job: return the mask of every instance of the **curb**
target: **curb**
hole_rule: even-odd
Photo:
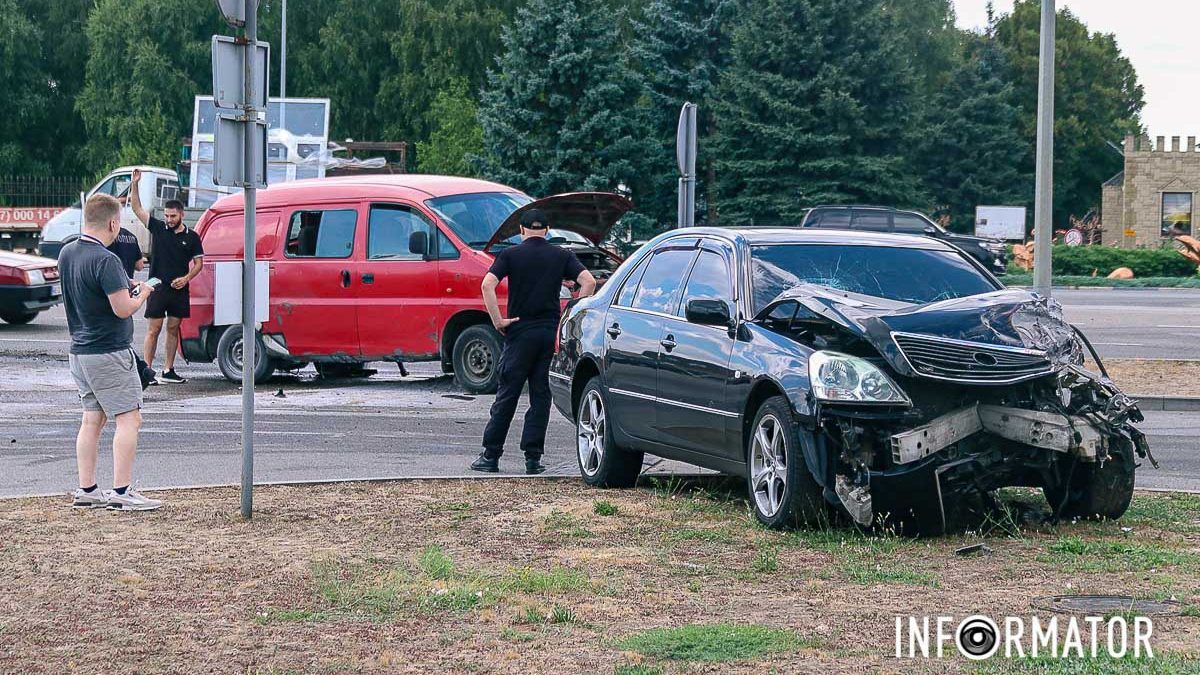
[[[1200,412],[1200,397],[1174,397],[1148,396],[1140,397],[1131,393],[1130,398],[1134,399],[1141,410],[1146,411],[1181,412]]]
[[[1200,292],[1200,287],[1174,286],[1093,286],[1059,285],[1052,284],[1051,290],[1098,290],[1121,291],[1185,291]],[[1027,285],[1011,285],[1005,284],[1006,288],[1013,288],[1027,290],[1031,290],[1035,287]],[[1003,284],[1003,277],[999,279]]]

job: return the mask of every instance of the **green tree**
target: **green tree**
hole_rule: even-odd
[[[1056,33],[1055,106],[1054,223],[1065,226],[1070,215],[1081,216],[1098,203],[1101,183],[1122,168],[1122,158],[1107,146],[1107,142],[1120,142],[1127,133],[1141,133],[1140,113],[1144,105],[1144,93],[1131,63],[1121,52],[1113,34],[1090,33],[1086,26],[1066,8],[1058,12]],[[1000,18],[994,27],[996,38],[1005,51],[1009,65],[1009,80],[1013,85],[1013,101],[1020,111],[1019,123],[1022,135],[1027,141],[1027,151],[1022,163],[1023,171],[1032,175],[1035,159],[1035,152],[1040,16],[1040,3],[1036,0],[1017,0],[1012,12]]]
[[[613,190],[623,182],[631,189],[635,203],[646,188],[644,165],[651,135],[642,127],[646,106],[639,77],[632,71],[619,39],[623,13],[586,0],[532,0],[517,12],[516,20],[503,31],[504,50],[483,94],[479,114],[486,149],[481,161],[483,174],[538,196],[578,190]]]
[[[634,233],[637,238],[651,236],[657,230],[674,225],[677,215],[677,184],[676,137],[678,118],[682,104],[689,101],[698,104],[697,223],[705,223],[714,219],[705,206],[716,206],[708,196],[708,185],[713,182],[713,157],[708,143],[712,126],[712,94],[727,53],[727,36],[723,29],[732,0],[651,0],[640,16],[634,18],[630,50],[649,97],[647,130],[652,133],[653,154],[647,158],[647,179],[650,190],[638,200],[638,211],[646,216],[651,227]]]
[[[949,79],[952,70],[957,66],[960,55],[960,44],[964,33],[955,27],[955,16],[952,0],[886,0],[884,9],[891,14],[899,39],[899,46],[916,78],[920,94],[925,97],[934,96]]]
[[[22,173],[45,174],[49,169],[48,163],[31,155],[28,135],[31,131],[44,124],[49,112],[51,92],[41,56],[41,46],[44,40],[43,32],[31,19],[24,7],[15,0],[0,0],[0,13],[4,16],[5,26],[0,32],[0,91],[6,92],[6,114],[0,117],[0,174]],[[31,50],[37,55],[34,59],[28,58]]]
[[[88,135],[84,159],[89,170],[100,173],[116,163],[149,163],[172,166],[179,156],[183,140],[191,131],[194,96],[211,91],[211,35],[228,31],[213,5],[185,0],[98,0],[86,23],[89,51],[84,86],[74,105],[85,123]]]
[[[932,98],[916,160],[939,213],[950,215],[954,230],[971,231],[975,206],[982,204],[1025,204],[1031,196],[1032,176],[1022,170],[1021,162],[1027,151],[1028,142],[1020,135],[1017,109],[1012,103],[1012,86],[1004,80],[1006,68],[1003,54],[993,39],[975,35],[967,41],[963,56],[941,91]]]
[[[449,87],[439,92],[435,98],[429,111],[435,125],[427,142],[419,142],[417,146],[420,170],[425,173],[470,176],[475,174],[468,158],[480,155],[483,150],[483,135],[477,118],[478,106],[468,93],[466,80],[459,78],[452,81]]]
[[[722,72],[717,90],[715,147],[722,223],[770,223],[799,221],[805,207],[824,202],[873,202],[902,205],[925,201],[903,155],[914,93],[913,77],[900,50],[892,20],[878,0],[743,0],[737,9],[731,33],[731,64]]]

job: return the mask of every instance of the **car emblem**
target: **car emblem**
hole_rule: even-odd
[[[983,366],[993,366],[997,365],[997,360],[995,356],[984,352],[976,352],[972,354],[972,356],[975,362]]]

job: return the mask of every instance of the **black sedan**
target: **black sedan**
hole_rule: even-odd
[[[1086,340],[1064,321],[1057,303],[1031,292],[1005,289],[988,271],[958,249],[926,237],[811,229],[693,228],[660,235],[623,263],[597,296],[574,303],[563,316],[550,380],[556,407],[577,425],[579,471],[589,485],[615,487],[634,484],[646,452],[745,477],[755,514],[765,525],[778,527],[847,517],[864,526],[882,523],[925,532],[959,528],[991,507],[994,489],[1015,485],[1042,487],[1056,515],[1120,517],[1131,499],[1136,455],[1147,456],[1146,439],[1132,424],[1143,419],[1135,404],[1104,375],[1083,368]]]

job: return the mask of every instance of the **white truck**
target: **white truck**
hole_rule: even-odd
[[[107,194],[117,197],[127,196],[134,169],[141,170],[140,195],[141,203],[151,211],[160,211],[167,200],[181,198],[178,177],[174,170],[151,166],[125,166],[113,170],[87,192],[81,194],[81,200],[48,221],[42,231],[38,251],[42,257],[57,258],[62,246],[79,237],[82,215],[82,202],[94,194]],[[136,236],[144,253],[149,253],[150,239],[147,229],[133,213],[131,203],[126,203],[121,212],[121,225]],[[193,225],[204,209],[185,209],[185,224]]]

